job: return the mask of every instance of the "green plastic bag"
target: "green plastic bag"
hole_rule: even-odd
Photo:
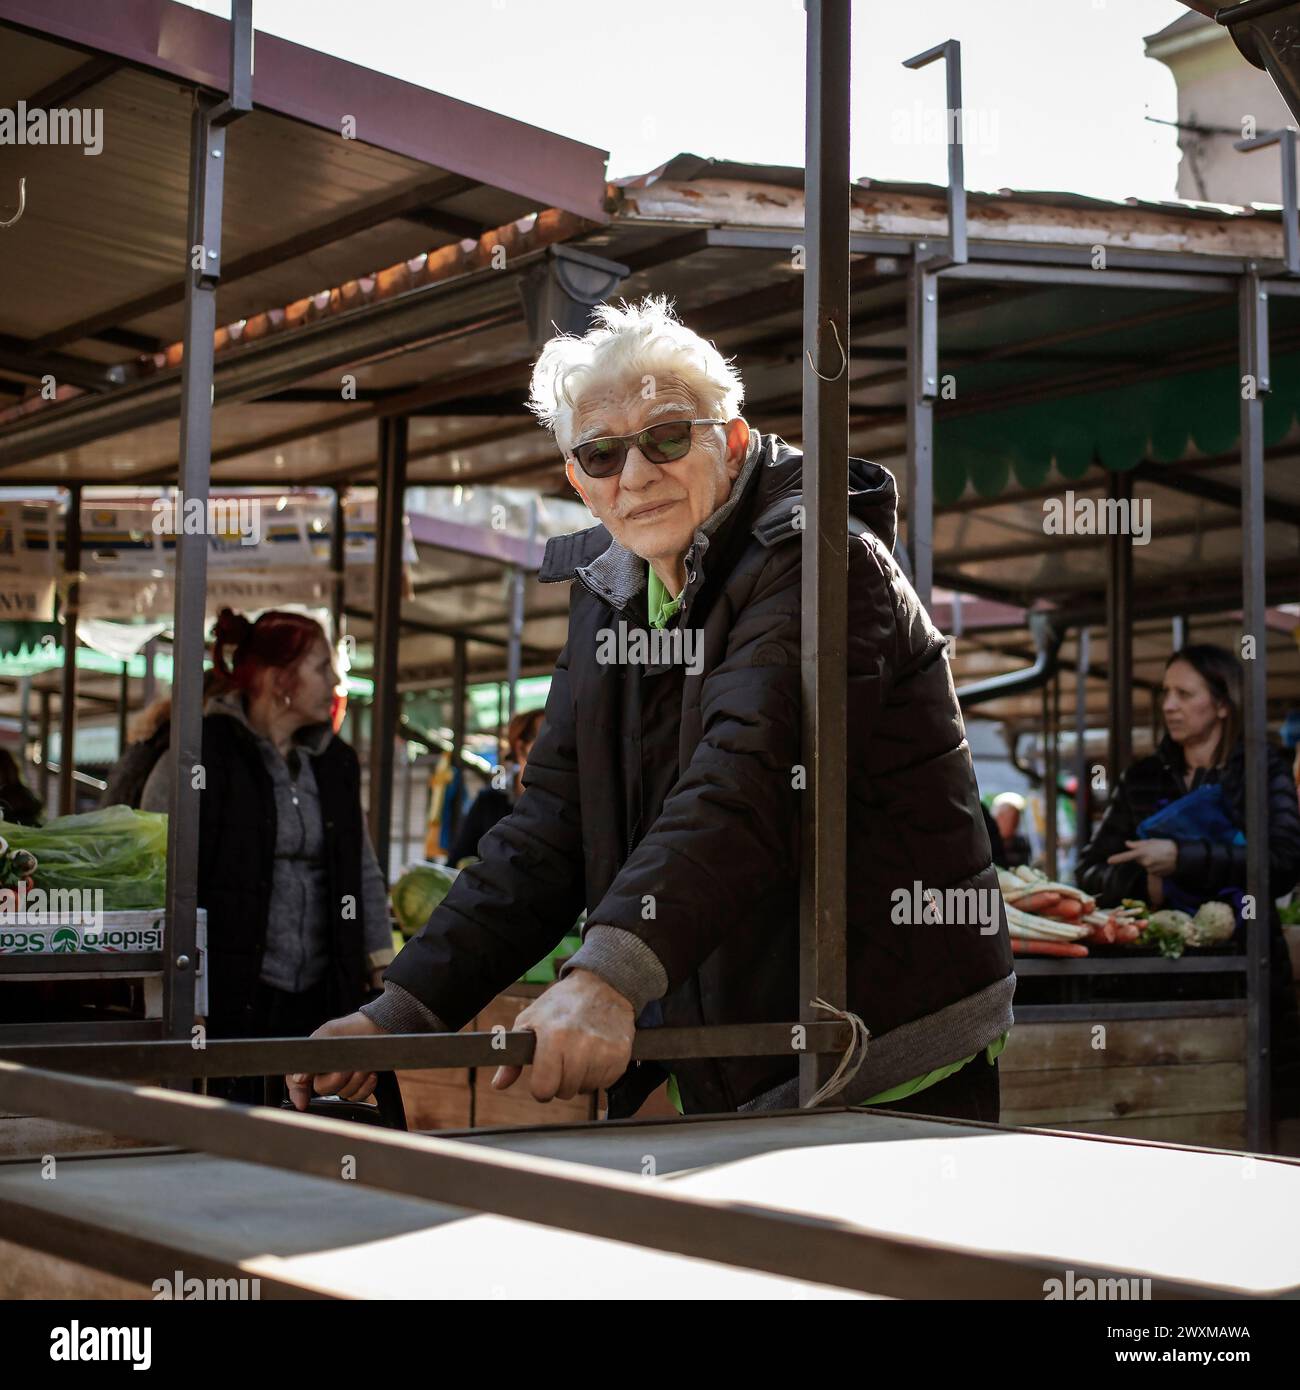
[[[152,909],[165,905],[166,879],[167,815],[143,812],[120,804],[100,810],[57,818],[36,829],[0,821],[0,835],[12,849],[28,849],[39,861],[32,876],[35,888],[103,891],[103,910]]]

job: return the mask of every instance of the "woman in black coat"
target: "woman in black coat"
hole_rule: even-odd
[[[1140,898],[1154,907],[1163,904],[1165,879],[1199,902],[1214,899],[1230,889],[1246,890],[1246,845],[1204,840],[1138,839],[1138,825],[1154,812],[1203,785],[1220,784],[1227,816],[1245,834],[1245,771],[1241,716],[1242,670],[1236,658],[1222,647],[1202,644],[1185,647],[1168,659],[1162,690],[1162,711],[1166,732],[1153,755],[1137,761],[1124,772],[1112,794],[1100,826],[1079,855],[1077,883],[1106,906],[1115,906],[1124,898]],[[1268,746],[1267,781],[1270,903],[1258,915],[1270,931],[1273,1110],[1275,1117],[1300,1114],[1300,1030],[1293,974],[1275,903],[1300,881],[1300,806],[1284,749]]]

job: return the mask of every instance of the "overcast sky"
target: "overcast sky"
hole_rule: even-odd
[[[611,177],[647,172],[678,152],[764,163],[803,164],[804,16],[800,0],[364,0],[254,0],[255,27],[609,150]],[[942,67],[904,71],[902,59],[953,36],[962,42],[968,186],[1063,189],[1104,197],[1173,197],[1178,157],[1172,130],[1144,119],[1175,117],[1175,87],[1167,67],[1144,57],[1142,39],[1186,11],[1172,0],[855,0],[851,169],[855,177],[944,181]],[[184,0],[197,8],[228,16],[230,0]]]

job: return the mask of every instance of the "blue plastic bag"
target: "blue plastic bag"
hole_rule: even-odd
[[[1233,824],[1224,802],[1221,784],[1212,783],[1201,786],[1164,806],[1142,821],[1137,828],[1136,839],[1164,838],[1179,841],[1204,841],[1242,845],[1246,843],[1244,834]],[[1194,915],[1204,898],[1190,894],[1171,878],[1163,878],[1164,906]],[[1239,928],[1242,921],[1242,888],[1226,887],[1214,896],[1232,906]]]
[[[1245,844],[1245,837],[1233,823],[1225,805],[1221,785],[1215,782],[1203,785],[1166,805],[1142,821],[1137,828],[1136,839],[1206,840],[1216,843]]]

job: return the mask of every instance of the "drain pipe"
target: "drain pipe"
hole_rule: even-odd
[[[1022,670],[1009,672],[960,687],[956,692],[961,709],[998,698],[1040,688],[1056,673],[1059,665],[1059,653],[1065,637],[1065,628],[1057,624],[1054,614],[1040,611],[1027,614],[1027,624],[1034,639],[1037,654],[1032,665]]]

